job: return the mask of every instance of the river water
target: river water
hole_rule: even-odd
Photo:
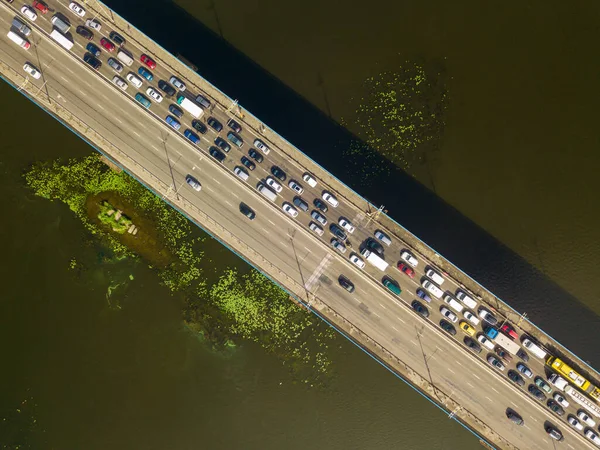
[[[592,2],[523,2],[516,4],[425,2],[343,3],[326,0],[288,4],[272,1],[178,1],[179,8],[168,0],[130,1],[112,6],[168,48],[177,49],[201,68],[200,72],[326,166],[335,169],[348,136],[327,119],[351,121],[365,79],[410,61],[438,66],[447,78],[449,101],[439,146],[424,165],[412,165],[407,176],[397,172],[377,184],[351,180],[341,168],[336,174],[371,199],[388,205],[390,214],[508,300],[557,336],[561,332],[559,311],[576,311],[566,319],[586,321],[582,330],[559,339],[581,354],[596,340],[600,302],[595,267],[600,263],[596,171],[600,168],[599,133],[597,125],[598,61],[592,56],[599,38],[599,6]],[[4,219],[0,232],[4,256],[2,279],[5,289],[0,298],[0,345],[2,350],[0,442],[7,448],[59,449],[158,449],[237,448],[417,449],[480,448],[472,436],[352,345],[340,339],[332,354],[337,376],[324,391],[294,385],[286,369],[260,349],[248,344],[227,355],[215,354],[182,327],[179,299],[158,286],[158,280],[143,264],[126,261],[114,265],[103,262],[100,249],[89,246],[79,223],[63,205],[32,197],[20,175],[32,161],[90,154],[89,147],[6,85],[1,83],[3,134],[0,164]],[[244,264],[224,249],[212,244],[207,256],[219,267]],[[85,269],[68,270],[73,258]],[[221,34],[232,46],[215,43]],[[598,354],[587,351],[586,358],[594,361]],[[327,133],[314,132],[322,123]],[[419,209],[424,201],[432,210]]]

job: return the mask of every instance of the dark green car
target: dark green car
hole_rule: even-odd
[[[397,295],[400,295],[402,291],[398,283],[391,279],[386,277],[382,281],[382,283],[388,290]]]

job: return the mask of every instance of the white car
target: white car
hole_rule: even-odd
[[[474,325],[478,325],[480,322],[480,321],[474,313],[468,310],[463,311],[463,315],[465,318],[466,319]]]
[[[443,277],[436,271],[431,268],[428,268],[425,273],[426,277],[427,276],[434,281],[437,285],[441,286],[444,282],[445,281]]]
[[[298,212],[290,203],[286,202],[284,202],[282,206],[282,209],[292,217],[296,217],[298,216]]]
[[[93,29],[97,31],[100,31],[102,26],[101,23],[94,19],[87,19],[85,23],[87,27]]]
[[[336,207],[339,205],[337,198],[330,193],[326,191],[324,191],[322,195],[323,200],[324,200],[330,204],[331,206]]]
[[[269,176],[269,177],[266,178],[266,182],[268,186],[269,186],[278,193],[280,193],[282,190],[282,186],[273,178]]]
[[[355,227],[346,219],[342,217],[343,218],[340,218],[338,222],[340,226],[341,226],[347,231],[351,234],[355,231]]]
[[[567,421],[571,426],[580,431],[583,430],[583,426],[573,415],[569,415],[567,419]]]
[[[22,14],[32,21],[35,21],[37,18],[37,13],[30,6],[24,5],[20,10]]]
[[[591,418],[587,412],[583,410],[579,410],[577,413],[577,417],[588,426],[593,427],[596,425],[596,422]]]
[[[439,299],[443,296],[443,291],[432,282],[426,279],[422,282],[422,286],[429,292],[437,298]]]
[[[590,429],[587,429],[584,433],[585,436],[591,441],[598,446],[600,446],[600,439],[596,433]]]
[[[128,85],[122,78],[118,76],[114,76],[112,80],[114,84],[121,88],[122,90],[126,91],[128,86]]]
[[[131,71],[126,77],[128,81],[130,81],[136,88],[140,88],[142,85],[142,80],[133,73]]]
[[[352,253],[349,258],[351,262],[361,269],[364,269],[365,265],[365,263],[357,254],[353,253]]]
[[[171,76],[170,80],[169,81],[170,83],[182,92],[186,90],[186,85],[181,80],[174,76]]]
[[[32,65],[28,63],[24,63],[23,70],[30,75],[35,79],[39,79],[41,77],[41,73]]]
[[[270,150],[269,147],[260,140],[258,139],[257,138],[254,142],[254,146],[260,150],[265,154],[269,154]]]
[[[163,96],[157,91],[154,88],[150,87],[146,90],[147,95],[148,95],[154,99],[157,103],[159,103],[163,100]]]
[[[314,232],[320,236],[322,236],[324,232],[322,227],[321,227],[314,222],[311,221],[309,225],[309,229],[310,229]]]
[[[458,319],[456,315],[446,307],[441,307],[440,312],[442,315],[453,323],[456,323]]]
[[[490,350],[494,350],[495,346],[493,342],[487,338],[484,334],[480,333],[477,336],[477,340],[483,345]]]
[[[332,246],[342,254],[346,252],[346,248],[344,244],[341,243],[338,239],[334,238],[330,241]]]
[[[76,14],[80,17],[84,17],[86,13],[85,9],[82,6],[75,2],[71,2],[69,5],[69,9],[70,9]]]
[[[294,191],[299,194],[301,194],[304,192],[304,188],[297,182],[295,180],[291,180],[288,185],[288,187]]]
[[[417,267],[418,265],[418,261],[409,251],[405,250],[403,250],[400,255],[402,260],[403,260],[409,264],[413,267]]]
[[[560,394],[561,393],[555,392],[553,396],[554,400],[559,404],[565,408],[566,408],[569,406],[569,402]]]
[[[304,181],[310,186],[314,188],[317,184],[317,180],[311,174],[307,172],[308,173],[304,173],[303,178]]]
[[[197,191],[201,191],[201,185],[198,180],[191,176],[192,175],[187,175],[186,177],[186,181],[188,185],[190,185],[193,189]]]

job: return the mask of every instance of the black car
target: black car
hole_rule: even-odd
[[[277,178],[283,182],[285,182],[287,178],[287,176],[285,172],[280,168],[277,166],[272,166],[271,169],[271,173]]]
[[[115,44],[121,47],[126,44],[126,40],[119,34],[114,31],[112,31],[111,33],[110,31],[109,37]]]
[[[450,323],[443,319],[439,322],[441,328],[445,331],[452,335],[456,335],[456,330],[454,326]]]
[[[527,362],[529,361],[529,356],[523,349],[519,349],[517,352],[517,356],[524,361]]]
[[[207,127],[201,122],[197,120],[192,120],[192,127],[199,132],[199,133],[204,134],[207,132]]]
[[[161,89],[166,95],[171,97],[175,95],[177,93],[176,92],[175,88],[165,81],[163,80],[159,80],[158,85],[159,89]]]
[[[179,118],[180,118],[183,116],[183,112],[179,107],[174,104],[170,104],[172,105],[169,105],[169,111],[175,116]]]
[[[220,162],[222,162],[226,157],[224,153],[223,153],[215,147],[213,146],[211,146],[209,150],[210,155]]]
[[[315,198],[313,202],[314,206],[320,210],[325,213],[328,211],[328,207],[326,203],[321,200],[322,199]]]
[[[560,416],[563,416],[565,413],[564,409],[554,400],[550,398],[547,403],[548,408],[552,410],[555,413]]]
[[[254,211],[248,206],[244,203],[240,203],[239,208],[240,212],[244,215],[249,219],[252,220],[254,219],[256,215]]]
[[[536,399],[540,401],[545,401],[546,397],[542,392],[542,391],[532,384],[531,383],[528,387],[528,389],[529,393],[533,395]]]
[[[218,120],[211,116],[207,120],[207,124],[216,131],[219,132],[223,129],[223,126]]]
[[[102,66],[102,62],[97,59],[90,53],[86,53],[84,56],[84,61],[88,64],[93,68],[97,70]]]
[[[558,440],[556,441],[561,441],[563,440],[563,436],[561,432],[558,429],[551,425],[546,425],[545,428],[546,433],[553,439]]]
[[[304,201],[301,197],[297,196],[293,198],[293,204],[303,211],[306,212],[308,212],[309,207],[308,203]]]
[[[500,346],[496,346],[495,349],[495,353],[502,358],[507,361],[511,361],[512,360],[512,356],[505,350],[501,347]]]
[[[427,318],[430,314],[428,308],[426,308],[423,304],[416,300],[414,300],[411,304],[414,310],[424,317]]]
[[[217,137],[214,142],[217,146],[218,147],[222,149],[223,151],[228,152],[230,151],[231,147],[225,140],[220,137]]]
[[[254,170],[256,166],[254,162],[253,162],[248,158],[246,156],[242,156],[241,159],[241,163],[251,171],[253,171]]]
[[[253,148],[252,148],[248,150],[248,155],[252,158],[258,163],[261,163],[264,159],[262,155],[256,150]]]
[[[227,124],[231,129],[237,133],[241,133],[242,132],[242,128],[241,125],[234,120],[232,119],[230,119],[227,123]]]
[[[525,381],[523,379],[517,372],[513,370],[509,370],[507,375],[509,379],[521,387],[525,385]]]
[[[94,37],[94,33],[85,27],[80,25],[81,26],[77,26],[76,31],[76,33],[88,40],[92,40]]]
[[[333,223],[332,223],[329,228],[330,232],[341,240],[344,241],[348,238],[346,234],[337,224]]]
[[[355,288],[354,285],[349,279],[342,275],[340,275],[338,279],[339,284],[346,290],[350,293],[354,292]]]
[[[123,69],[123,66],[115,59],[111,57],[112,58],[108,58],[107,62],[110,67],[118,73],[121,73]]]
[[[370,250],[375,252],[376,253],[381,257],[383,257],[384,251],[383,247],[379,242],[372,238],[369,238],[366,243],[366,247]]]
[[[475,353],[479,354],[482,350],[481,346],[473,339],[470,337],[466,336],[463,341],[468,348]]]
[[[521,416],[512,410],[511,409],[507,409],[506,411],[506,415],[509,420],[518,425],[522,425],[525,423],[524,422]]]

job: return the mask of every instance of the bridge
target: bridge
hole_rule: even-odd
[[[581,368],[586,364],[518,314],[385,214],[381,206],[370,204],[223,93],[97,0],[82,3],[86,16],[78,17],[64,0],[50,0],[50,13],[38,12],[35,22],[20,13],[21,4],[1,3],[0,73],[3,79],[125,170],[279,285],[379,361],[488,445],[499,448],[539,449],[554,448],[544,426],[549,423],[561,431],[565,440],[555,445],[573,449],[596,448],[588,439],[565,421],[568,414],[575,415],[578,408],[573,402],[560,417],[530,395],[526,386],[534,381],[524,376],[525,387],[518,386],[506,377],[507,370],[514,370],[520,358],[514,357],[501,372],[487,363],[488,349],[474,354],[462,343],[465,336],[455,323],[455,336],[440,328],[442,302],[433,296],[430,303],[422,301],[430,315],[422,318],[411,306],[428,267],[434,268],[444,277],[443,290],[452,293],[462,288],[503,322],[512,323],[519,334],[527,333],[548,347],[558,349]],[[193,129],[189,112],[183,114],[178,132],[164,122],[175,99],[167,96],[159,104],[145,93],[148,86],[157,89],[159,79],[167,81],[174,75],[186,84],[186,94],[203,94],[210,102],[199,121],[206,126],[209,115],[224,125],[220,133],[209,126],[204,134]],[[352,245],[344,254],[333,248],[327,223],[321,236],[308,228],[314,199],[321,199],[324,190],[334,195],[340,204],[321,214],[334,224],[343,216],[357,229],[347,235]],[[385,257],[390,266],[383,272],[368,263],[362,269],[348,259],[359,250],[379,229],[391,238],[391,245],[384,244]],[[136,61],[118,75],[107,63],[107,58],[116,56],[99,46],[100,37],[108,37],[114,30],[127,40],[123,47]],[[103,25],[91,40],[101,49],[101,68],[96,71],[82,60],[89,42],[74,30],[91,18]],[[271,175],[271,166],[277,166],[288,176],[274,202],[261,195],[255,187]],[[69,51],[50,37],[53,13],[59,13],[71,23],[70,38],[74,44]],[[28,51],[6,36],[16,15],[32,29]],[[144,80],[139,91],[129,80],[125,91],[112,82],[115,74],[125,79],[129,71],[136,73],[140,65],[154,74],[153,81]],[[413,279],[395,269],[402,250],[408,249],[418,260]],[[309,210],[293,217],[282,210],[283,202],[292,203],[297,194],[308,202]],[[232,118],[242,126],[243,147],[239,148],[227,140],[228,122]],[[221,163],[208,153],[218,136],[232,146]],[[271,147],[261,163],[249,157],[247,152],[257,138]],[[535,375],[546,379],[548,372],[543,361],[532,355],[526,363]],[[232,172],[244,156],[253,161],[255,170],[246,169],[248,180],[242,180]],[[398,296],[381,285],[384,276],[397,281],[403,290]],[[514,409],[525,421],[521,427],[506,419],[506,408]],[[355,285],[355,292],[346,292],[337,281],[342,274]],[[253,221],[240,213],[241,201],[257,213]],[[42,76],[36,78],[22,70],[26,62],[38,68]],[[133,97],[140,91],[152,101],[148,110]],[[152,70],[139,61],[142,54],[150,55],[157,65]],[[201,183],[201,191],[193,190],[185,181],[190,174]],[[182,134],[186,128],[195,132],[201,141],[196,145]],[[294,193],[286,183],[293,179],[304,187],[304,193]],[[302,179],[308,172],[318,181],[314,187]],[[475,326],[477,333],[483,332],[481,323]]]

